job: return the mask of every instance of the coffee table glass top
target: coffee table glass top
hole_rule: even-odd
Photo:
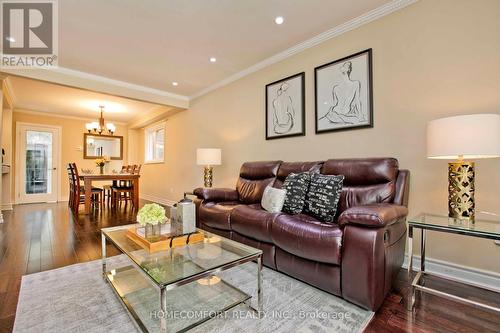
[[[262,253],[262,251],[210,233],[200,229],[197,230],[205,235],[205,241],[175,248],[151,253],[127,237],[126,233],[129,228],[135,228],[136,224],[134,224],[117,227],[101,229],[102,231],[109,240],[136,263],[139,268],[151,278],[158,286],[163,287],[195,276],[231,263],[240,261]]]
[[[479,213],[473,221],[466,219],[459,219],[453,218],[443,215],[432,214],[424,213],[408,220],[409,225],[412,226],[430,229],[440,230],[483,237],[500,239],[500,217],[483,213]]]

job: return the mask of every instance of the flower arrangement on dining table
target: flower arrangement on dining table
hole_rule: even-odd
[[[94,163],[95,161],[96,166],[100,168],[100,173],[103,174],[104,168],[104,167],[106,164],[106,163],[110,162],[110,158],[106,156],[103,156],[103,157],[95,159]]]

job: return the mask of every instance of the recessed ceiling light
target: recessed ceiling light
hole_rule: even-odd
[[[6,40],[13,43],[16,41],[15,38],[11,37],[6,37]]]
[[[218,60],[214,57],[211,57],[210,60],[210,62],[214,63]]]
[[[284,20],[285,19],[281,16],[279,16],[275,18],[275,23],[279,25],[283,24]]]
[[[173,87],[174,86],[178,86],[178,82],[174,82],[176,81],[172,82]]]

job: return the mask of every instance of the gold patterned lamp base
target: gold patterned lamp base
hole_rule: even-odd
[[[475,212],[474,189],[475,191],[474,183],[475,175],[474,166],[474,162],[467,162],[461,161],[459,162],[449,163],[448,168],[448,201],[449,217],[460,219],[467,219],[474,220]]]
[[[213,175],[213,167],[209,166],[205,166],[204,169],[204,185],[205,187],[210,188],[212,187]]]

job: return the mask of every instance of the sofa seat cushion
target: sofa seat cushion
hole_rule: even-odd
[[[223,230],[231,231],[230,220],[230,215],[232,210],[239,205],[239,202],[229,201],[231,202],[218,202],[220,203],[211,202],[203,203],[199,208],[198,212],[199,216],[199,220],[204,224],[210,227]]]
[[[284,214],[277,217],[273,224],[271,232],[272,239],[275,245],[284,250],[299,257],[315,261],[320,262],[338,265],[341,263],[341,251],[342,237],[343,233],[337,224],[322,222],[306,214],[288,215]]]
[[[275,219],[282,214],[278,213],[271,213],[261,208],[260,204],[254,204],[252,205],[240,205],[233,210],[231,214],[231,226],[233,231],[256,240],[265,242],[272,243],[271,234],[271,227]]]

